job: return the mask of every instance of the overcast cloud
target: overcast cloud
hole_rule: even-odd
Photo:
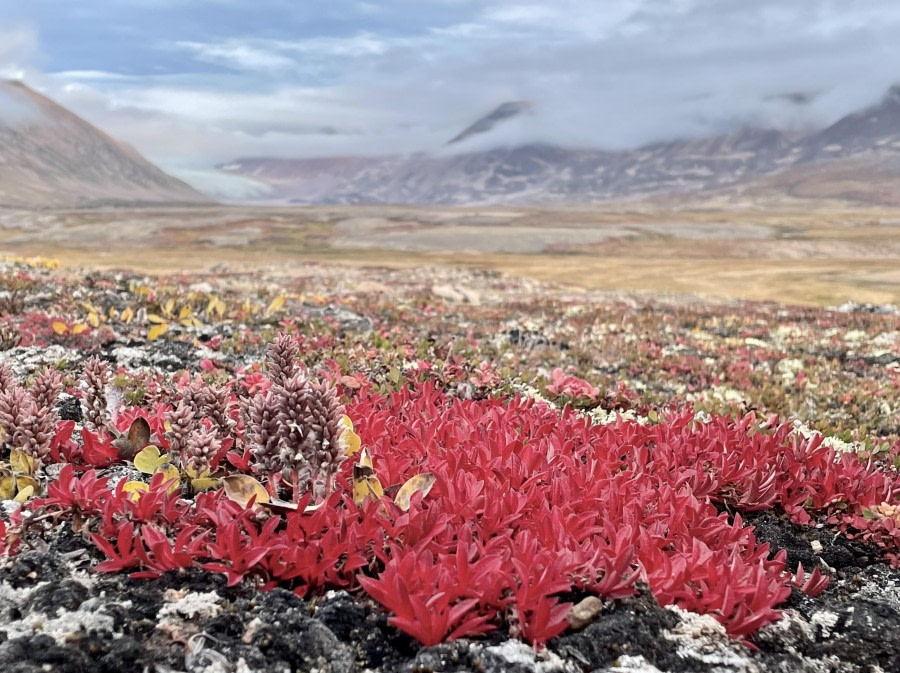
[[[306,156],[436,151],[467,125],[505,100],[526,100],[534,105],[531,114],[502,124],[486,138],[467,140],[452,151],[476,149],[486,144],[537,142],[615,148],[630,147],[655,140],[724,131],[745,124],[816,128],[876,99],[900,77],[900,4],[893,0],[561,0],[538,2],[499,0],[417,0],[298,2],[287,0],[32,0],[0,5],[0,74],[21,78],[134,146],[166,168],[192,176],[216,163],[247,155]]]

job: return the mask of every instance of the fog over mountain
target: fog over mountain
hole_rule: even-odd
[[[260,182],[270,187],[265,199],[305,204],[401,203],[420,204],[546,204],[591,203],[605,200],[691,193],[722,193],[737,198],[747,193],[769,197],[813,197],[900,205],[900,87],[894,86],[876,103],[844,117],[823,129],[806,133],[788,129],[744,127],[731,133],[650,143],[633,150],[573,148],[547,144],[505,145],[497,140],[529,105],[505,103],[465,128],[450,142],[470,149],[473,142],[493,145],[492,149],[369,157],[359,156],[286,159],[275,157],[240,158],[218,166],[223,172]]]
[[[726,135],[747,127],[803,132],[822,128],[874,100],[898,78],[900,6],[892,0],[755,0],[651,0],[530,2],[526,0],[385,0],[379,3],[344,0],[322,3],[145,0],[58,2],[0,2],[0,73],[16,76],[117,138],[122,138],[167,171],[209,183],[220,178],[209,167],[241,157],[299,158],[433,153],[482,116],[506,102],[528,101],[531,111],[506,118],[488,132],[467,136],[445,149],[450,154],[533,144],[620,151],[677,139]]]
[[[335,1],[323,3],[145,0],[0,2],[0,75],[22,79],[96,126],[129,143],[163,169],[206,189],[241,198],[262,188],[235,174],[226,179],[210,167],[242,157],[300,158],[432,154],[442,157],[525,146],[546,146],[622,152],[657,143],[727,136],[747,127],[808,134],[866,106],[900,78],[900,6],[892,0],[755,0],[652,0],[531,2],[524,0]],[[494,111],[500,116],[488,131],[466,134],[466,128]],[[530,109],[507,116],[503,106],[525,101]]]

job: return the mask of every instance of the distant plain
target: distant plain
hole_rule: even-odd
[[[807,204],[764,209],[666,208],[642,204],[569,208],[352,206],[290,207],[233,206],[51,211],[0,210],[0,254],[41,255],[59,259],[64,265],[136,269],[148,272],[205,270],[222,263],[235,270],[266,265],[299,269],[311,262],[393,267],[454,266],[492,269],[578,288],[616,292],[698,296],[711,300],[736,298],[828,306],[846,301],[900,304],[900,210],[889,208],[857,208],[827,205],[812,208]]]

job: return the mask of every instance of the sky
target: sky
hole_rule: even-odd
[[[246,156],[306,157],[480,150],[487,145],[545,142],[577,147],[630,148],[652,141],[725,132],[746,125],[815,129],[878,99],[900,76],[900,4],[894,0],[550,0],[539,2],[500,0],[30,0],[0,0],[0,76],[19,78],[141,151],[161,166],[196,183],[213,178],[213,165]],[[504,101],[529,101],[531,112],[448,150],[444,144],[468,125]]]

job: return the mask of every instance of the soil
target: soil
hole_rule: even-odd
[[[892,636],[900,631],[900,573],[884,563],[875,549],[822,529],[797,527],[773,512],[746,515],[760,539],[788,552],[788,564],[823,568],[833,576],[829,589],[813,599],[796,589],[786,603],[782,620],[761,630],[744,645],[728,638],[717,621],[671,608],[661,608],[645,588],[632,598],[608,602],[592,623],[579,632],[566,632],[540,653],[500,632],[479,640],[463,640],[426,648],[390,625],[386,614],[367,598],[339,591],[304,600],[283,589],[264,592],[246,583],[229,589],[223,576],[196,569],[168,574],[156,580],[134,580],[123,574],[99,575],[87,570],[99,553],[63,528],[40,549],[23,550],[0,568],[0,671],[20,673],[74,673],[135,671],[348,673],[356,671],[424,673],[631,672],[824,671],[856,673],[900,670],[900,642]],[[812,552],[813,539],[823,544],[819,555]]]

